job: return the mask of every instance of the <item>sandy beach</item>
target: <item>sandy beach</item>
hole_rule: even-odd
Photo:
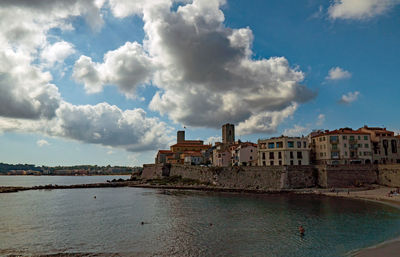
[[[395,207],[400,208],[400,194],[394,194],[390,196],[387,194],[391,191],[396,191],[396,188],[377,186],[375,189],[358,191],[351,191],[347,192],[347,189],[337,190],[340,192],[322,192],[322,194],[335,197],[343,197],[357,199],[362,199],[372,201],[378,201]],[[374,257],[379,256],[392,257],[396,257],[400,256],[400,238],[396,238],[371,247],[356,252],[351,256],[364,257]]]

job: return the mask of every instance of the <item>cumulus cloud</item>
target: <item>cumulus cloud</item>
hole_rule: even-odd
[[[205,144],[210,144],[214,145],[217,142],[222,142],[222,137],[220,136],[212,136],[208,138],[207,138],[205,142]]]
[[[354,92],[350,92],[346,94],[342,95],[342,96],[339,102],[343,104],[349,104],[357,100],[360,94],[359,90]]]
[[[343,69],[339,67],[334,67],[329,70],[328,75],[326,78],[328,80],[338,80],[350,78],[353,75],[350,72]]]
[[[323,124],[325,121],[325,115],[323,114],[319,114],[317,120],[316,125],[319,126],[323,125]]]
[[[122,93],[129,97],[133,97],[137,87],[142,84],[148,83],[150,79],[154,65],[151,59],[144,51],[141,45],[136,42],[132,43],[128,42],[116,50],[107,52],[104,57],[104,63],[94,63],[89,56],[81,56],[74,66],[73,77],[79,82],[83,83],[87,93],[96,93],[100,92],[105,84],[116,84]]]
[[[40,140],[39,140],[36,142],[39,147],[47,146],[51,144],[47,141],[43,139],[42,139]]]
[[[53,65],[59,63],[57,64],[63,63],[66,58],[71,55],[75,53],[75,51],[74,46],[70,43],[63,41],[61,41],[47,46],[42,50],[41,55],[42,63],[43,61],[46,66],[52,67]]]
[[[72,45],[63,41],[50,45],[47,40],[47,34],[50,29],[55,28],[66,29],[70,27],[70,17],[85,15],[90,23],[101,23],[101,18],[99,12],[99,7],[94,1],[62,0],[49,1],[45,0],[25,0],[17,1],[5,0],[0,2],[0,116],[12,118],[37,119],[50,119],[54,117],[61,98],[57,87],[51,83],[52,77],[49,72],[44,72],[41,67],[59,62],[73,52]]]
[[[294,127],[289,129],[285,129],[283,132],[283,135],[288,136],[294,136],[298,137],[303,135],[307,135],[310,131],[310,128],[308,127],[304,127],[299,125],[295,125]]]
[[[113,13],[118,17],[139,13],[143,19],[146,36],[142,47],[137,43],[128,43],[120,48],[105,55],[103,63],[94,63],[88,56],[82,56],[75,65],[74,78],[83,84],[88,92],[100,92],[105,84],[114,84],[129,97],[133,97],[138,85],[150,82],[160,89],[153,97],[149,105],[150,109],[168,116],[172,121],[188,125],[219,128],[221,124],[228,122],[238,124],[243,133],[266,132],[274,131],[279,122],[288,116],[288,110],[294,111],[298,103],[303,103],[313,98],[316,94],[303,85],[304,73],[296,67],[292,67],[286,58],[280,57],[253,59],[251,50],[253,39],[251,28],[232,29],[224,25],[224,15],[220,8],[224,1],[213,0],[207,1],[194,0],[190,3],[183,3],[175,10],[171,7],[173,2],[168,0],[146,1],[130,1],[114,0],[109,2]],[[128,54],[130,47],[135,49]],[[112,61],[112,56],[119,61]]]
[[[55,116],[55,110],[59,107],[60,95],[56,86],[50,83],[52,78],[49,72],[43,72],[37,67],[30,64],[32,60],[30,56],[25,54],[21,51],[15,51],[10,48],[0,49],[0,116],[17,118],[34,119],[44,118],[49,119]]]
[[[47,37],[51,28],[72,29],[70,22],[73,17],[84,16],[93,28],[101,27],[102,21],[99,11],[104,2],[100,0],[93,1],[85,0],[30,0],[12,1],[6,0],[0,2],[0,131],[27,132],[76,140],[85,143],[97,144],[115,148],[121,148],[132,152],[150,150],[164,147],[169,140],[170,128],[164,123],[155,118],[149,118],[143,109],[124,110],[106,103],[94,105],[74,105],[63,101],[56,85],[51,83],[52,75],[42,69],[61,63],[75,51],[72,44],[64,41],[49,44]],[[92,80],[99,79],[102,83],[110,81],[117,83],[121,86],[121,90],[128,94],[132,92],[130,83],[135,79],[145,81],[143,76],[145,72],[139,68],[140,64],[146,62],[146,55],[141,58],[142,46],[134,43],[128,43],[116,51],[112,51],[105,56],[104,68],[97,69],[100,65],[94,64],[92,69]],[[132,76],[113,78],[125,70],[134,73]],[[87,80],[91,78],[78,72],[78,79]],[[83,57],[79,60],[84,64],[92,61],[87,57]],[[38,145],[46,145],[45,141],[39,140]],[[116,73],[109,67],[115,65]],[[133,65],[136,70],[128,70]],[[100,76],[98,71],[106,73]],[[124,50],[124,55],[119,54]],[[129,59],[129,55],[135,56]],[[139,69],[139,74],[135,73]]]
[[[104,146],[123,149],[133,152],[152,150],[166,147],[171,140],[171,128],[156,118],[147,117],[146,113],[143,109],[122,110],[116,106],[110,105],[106,103],[102,103],[95,105],[73,105],[66,102],[62,102],[56,112],[56,117],[50,120],[41,119],[36,121],[7,118],[0,118],[0,131],[28,132],[39,133],[44,135],[60,137],[74,140],[85,143],[96,144]]]
[[[391,8],[396,5],[400,3],[400,0],[334,0],[334,1],[329,8],[328,11],[330,18],[335,19],[354,19],[359,20],[368,19],[382,14],[386,12]]]

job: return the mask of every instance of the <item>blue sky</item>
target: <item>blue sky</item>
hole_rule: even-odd
[[[400,5],[398,0],[366,0],[361,3],[355,0],[319,1],[315,0],[293,1],[286,0],[252,1],[182,1],[158,0],[150,3],[140,0],[81,1],[77,0],[48,2],[39,0],[29,4],[6,1],[0,4],[0,28],[0,101],[0,162],[45,165],[67,165],[84,164],[136,166],[153,161],[157,149],[166,147],[175,140],[175,131],[186,126],[187,138],[207,140],[220,137],[220,126],[227,122],[235,123],[237,137],[255,142],[260,138],[281,135],[305,135],[314,129],[333,129],[341,127],[382,126],[400,132],[400,122],[397,118],[400,91],[397,76],[400,65]]]

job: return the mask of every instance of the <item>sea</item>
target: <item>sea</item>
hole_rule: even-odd
[[[400,210],[384,204],[360,200],[343,199],[314,195],[303,195],[281,194],[265,195],[187,191],[134,188],[111,188],[36,190],[0,194],[0,256],[20,255],[25,256],[42,256],[58,254],[66,254],[70,256],[265,256],[348,256],[356,250],[371,246],[400,236]],[[22,176],[10,177],[0,176],[0,185],[28,185],[85,183],[106,181],[117,177],[30,177]],[[301,236],[298,230],[299,226],[305,227],[305,234]]]

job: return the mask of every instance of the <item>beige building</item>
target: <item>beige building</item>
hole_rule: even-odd
[[[237,144],[233,145],[230,147],[231,153],[231,158],[232,166],[257,166],[257,145],[253,143],[249,142],[240,142],[240,140]]]
[[[292,137],[282,136],[268,139],[262,139],[258,140],[258,166],[294,165],[310,165],[310,149],[308,143],[307,137]]]
[[[372,157],[373,163],[377,164],[400,163],[400,138],[392,131],[390,131],[385,128],[364,126],[357,131],[369,133],[371,138],[372,150]]]
[[[372,147],[369,133],[359,131],[355,131],[349,128],[344,128],[332,131],[327,130],[314,135],[312,138],[311,148],[315,159],[315,164],[367,164],[372,163]]]

